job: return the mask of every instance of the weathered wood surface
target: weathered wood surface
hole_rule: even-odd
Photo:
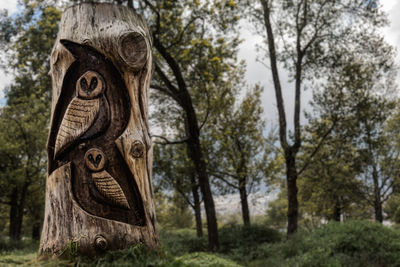
[[[153,199],[151,175],[152,156],[151,141],[149,133],[147,112],[148,90],[152,73],[151,37],[146,24],[133,10],[126,7],[109,4],[93,4],[85,3],[68,8],[63,14],[60,24],[60,30],[51,55],[51,71],[53,90],[51,127],[48,140],[48,176],[46,186],[45,214],[40,249],[40,255],[61,255],[70,242],[77,242],[80,254],[92,255],[104,249],[119,249],[138,243],[143,243],[149,247],[158,247],[159,241],[155,226],[155,212]]]

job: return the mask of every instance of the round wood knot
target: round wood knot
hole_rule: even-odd
[[[145,37],[141,34],[137,32],[129,32],[122,35],[119,39],[119,53],[122,59],[127,63],[129,67],[136,71],[141,69],[147,61],[148,55],[148,48],[147,43]]]
[[[96,235],[95,240],[95,246],[96,248],[104,251],[105,250],[108,248],[108,243],[104,236],[100,235]]]
[[[130,153],[134,158],[139,158],[143,157],[144,151],[144,146],[142,142],[137,140],[136,141],[135,140],[131,146]]]

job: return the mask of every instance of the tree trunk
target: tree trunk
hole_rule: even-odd
[[[218,249],[219,245],[217,221],[214,202],[213,199],[208,174],[206,170],[206,165],[200,143],[200,131],[197,118],[190,95],[181,71],[179,65],[163,45],[156,35],[153,38],[155,47],[165,60],[169,66],[175,77],[178,85],[178,89],[173,86],[171,82],[167,79],[162,71],[159,71],[159,74],[170,89],[173,97],[179,104],[184,111],[185,119],[185,131],[188,138],[187,145],[188,155],[194,165],[197,174],[205,208],[208,232],[208,242],[209,250],[213,251]]]
[[[380,223],[384,222],[383,221],[383,213],[382,206],[380,201],[376,201],[375,199],[374,206],[375,216],[375,220]]]
[[[274,32],[272,28],[271,17],[271,1],[265,0],[260,0],[263,10],[263,14],[264,24],[267,36],[270,63],[272,76],[274,84],[275,93],[279,118],[279,134],[281,146],[285,154],[287,187],[288,193],[288,210],[287,215],[288,219],[287,228],[287,235],[289,236],[297,231],[298,221],[298,211],[297,188],[297,177],[298,175],[295,162],[297,153],[301,143],[300,126],[299,120],[300,116],[299,114],[300,110],[300,100],[299,81],[296,77],[295,120],[295,144],[292,146],[289,145],[287,139],[287,128],[285,107],[279,75],[277,60],[277,54],[275,44]],[[298,75],[302,73],[297,73]]]
[[[250,226],[250,215],[247,195],[246,188],[246,182],[245,180],[239,182],[239,190],[241,202],[242,216],[244,225],[246,226]]]
[[[339,222],[341,221],[341,207],[339,202],[336,202],[335,206],[334,204],[333,215],[333,220]]]
[[[32,226],[31,237],[33,240],[38,240],[40,239],[40,235],[41,225],[39,222],[35,222]]]
[[[196,170],[198,174],[200,187],[203,197],[203,198],[207,220],[208,234],[208,243],[210,251],[214,251],[219,249],[219,244],[217,222],[215,208],[210,186],[208,174],[206,171],[206,165],[202,153],[200,146],[199,139],[197,138],[191,142],[188,142],[188,146],[190,153],[191,158],[195,165]]]
[[[287,234],[290,235],[296,232],[298,227],[298,203],[297,194],[298,190],[297,185],[297,172],[295,158],[290,152],[286,156],[286,163],[287,179],[288,201],[288,208],[287,215],[288,219],[287,228]]]
[[[201,214],[201,206],[200,199],[198,191],[198,186],[196,182],[195,177],[192,177],[192,191],[194,203],[194,209],[196,225],[196,229],[197,237],[202,237],[203,235],[202,221]]]
[[[375,220],[378,222],[382,223],[383,221],[383,212],[382,208],[381,195],[379,183],[379,177],[377,169],[375,165],[374,164],[373,169],[372,175],[374,186],[374,202]]]
[[[10,202],[9,225],[9,235],[10,239],[15,240],[20,240],[21,238],[21,234],[22,220],[21,216],[22,214],[20,210],[19,211],[18,194],[18,190],[15,186],[11,193]]]
[[[155,213],[151,180],[152,146],[149,133],[147,108],[148,90],[152,72],[151,37],[146,24],[143,19],[128,7],[102,3],[83,3],[66,9],[61,19],[58,35],[51,56],[51,73],[53,84],[53,91],[51,127],[48,140],[48,175],[46,185],[46,196],[44,222],[41,239],[40,255],[62,256],[71,243],[77,244],[79,254],[90,256],[102,251],[120,249],[136,244],[143,244],[151,248],[159,247],[159,241],[155,226]]]

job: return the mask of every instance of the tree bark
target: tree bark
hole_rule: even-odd
[[[298,173],[296,165],[296,156],[300,146],[301,146],[300,123],[300,89],[301,69],[299,65],[301,57],[298,54],[298,61],[296,66],[295,109],[294,119],[295,129],[295,143],[291,146],[289,145],[287,139],[287,128],[285,108],[279,74],[277,60],[277,55],[275,45],[274,33],[272,28],[271,17],[271,1],[267,0],[260,0],[263,10],[264,25],[266,30],[268,45],[270,63],[271,67],[271,71],[273,79],[279,119],[279,133],[281,146],[285,154],[286,170],[286,177],[288,194],[287,231],[288,236],[296,232],[298,227],[298,216],[297,181]],[[300,44],[298,40],[297,44]]]
[[[384,222],[383,221],[383,211],[382,207],[381,194],[379,184],[379,179],[378,172],[375,166],[373,166],[373,170],[372,175],[374,186],[374,204],[375,220],[380,223]]]
[[[286,165],[287,179],[288,201],[288,208],[287,215],[288,219],[287,228],[287,234],[290,235],[296,232],[298,227],[298,202],[297,195],[298,191],[297,184],[297,172],[295,158],[291,153],[286,154]]]
[[[27,181],[22,187],[20,191],[16,186],[12,191],[10,205],[11,203],[10,212],[10,218],[9,235],[11,239],[16,240],[20,240],[21,238],[22,230],[22,226],[24,213],[25,201],[29,184]]]
[[[18,194],[18,190],[16,187],[12,190],[10,199],[9,228],[9,235],[10,239],[15,240],[20,240],[21,238],[21,234],[22,220],[21,216],[22,214],[20,210],[19,211]]]
[[[32,226],[31,237],[34,240],[38,240],[38,241],[40,240],[40,236],[41,224],[39,222],[35,222]]]
[[[197,237],[202,237],[203,235],[202,221],[201,214],[201,206],[200,199],[198,191],[198,186],[196,182],[195,177],[192,177],[192,193],[194,202],[193,206],[194,208],[196,227],[196,231]]]
[[[196,170],[199,176],[199,181],[200,187],[203,197],[204,204],[206,213],[208,230],[208,243],[210,251],[214,251],[219,249],[218,231],[215,207],[210,186],[208,174],[206,171],[206,164],[203,157],[202,152],[200,146],[199,137],[197,134],[197,138],[187,143],[190,152],[190,156],[193,161],[195,165]],[[193,128],[192,126],[188,128]],[[196,124],[197,127],[197,121]]]
[[[151,176],[152,160],[152,146],[149,132],[147,108],[148,104],[148,90],[152,73],[151,36],[145,21],[130,8],[106,3],[84,3],[67,8],[62,16],[56,41],[51,56],[51,74],[53,85],[53,90],[51,127],[48,140],[48,171],[44,221],[39,252],[42,256],[63,256],[68,246],[72,243],[77,244],[79,254],[91,256],[105,250],[121,249],[136,244],[143,244],[150,248],[159,247],[159,240],[156,228]]]
[[[247,192],[246,187],[246,181],[247,180],[243,179],[239,181],[239,189],[241,204],[242,214],[243,222],[245,226],[250,226],[250,214],[249,209]]]
[[[341,221],[341,212],[342,210],[339,202],[336,202],[334,206],[333,213],[333,220],[339,222]]]

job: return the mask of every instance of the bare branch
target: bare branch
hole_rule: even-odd
[[[165,141],[163,142],[159,142],[155,141],[154,143],[162,145],[179,144],[187,143],[186,142],[190,139],[187,138],[183,140],[173,141],[168,140],[167,138],[162,136],[156,135],[151,135],[151,137],[159,138]]]
[[[313,151],[310,155],[305,162],[305,163],[298,173],[298,176],[300,176],[302,172],[306,169],[311,162],[312,159],[319,150],[327,137],[328,137],[334,128],[336,124],[336,119],[331,126],[325,133],[322,137],[317,145]]]

